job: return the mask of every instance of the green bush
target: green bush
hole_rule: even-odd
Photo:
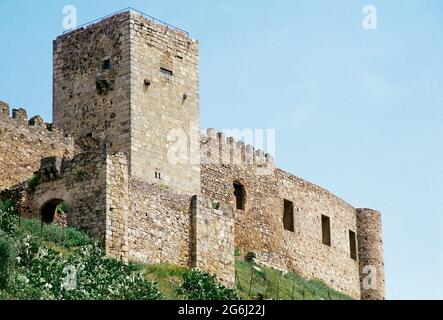
[[[11,201],[1,201],[0,209],[0,299],[41,299],[86,300],[120,299],[141,300],[164,299],[157,283],[146,279],[139,266],[135,264],[126,264],[118,260],[107,258],[104,250],[84,233],[73,228],[63,228],[59,226],[42,224],[40,220],[23,218],[18,221]],[[66,204],[61,204],[60,211],[70,210]]]
[[[42,224],[40,220],[34,219],[21,219],[20,233],[21,232],[23,236],[29,234],[40,240],[53,243],[67,248],[71,248],[86,245],[92,243],[91,239],[83,232],[71,227],[63,228],[59,226],[53,224],[49,225],[45,224]]]
[[[67,202],[63,201],[57,206],[57,212],[62,214],[64,213],[68,213],[70,210],[70,206]]]
[[[29,179],[28,184],[28,186],[30,190],[34,192],[39,184],[40,182],[40,176],[38,175],[34,175]]]
[[[215,276],[205,272],[195,269],[186,272],[183,276],[183,282],[178,290],[178,294],[186,299],[193,300],[238,300],[238,298],[236,290],[228,288],[218,283]]]
[[[105,251],[95,245],[87,245],[73,251],[66,257],[56,251],[39,246],[38,240],[28,235],[20,241],[17,268],[19,272],[15,280],[15,285],[12,290],[15,297],[26,299],[46,299],[82,300],[126,299],[135,300],[144,300],[163,299],[163,294],[159,291],[157,283],[146,280],[142,274],[133,271],[134,268],[114,259],[105,258]]]
[[[0,200],[0,230],[2,230],[8,234],[12,234],[15,232],[17,225],[17,220],[18,218],[16,213],[14,209],[12,201],[8,200],[4,201]]]
[[[12,271],[13,261],[12,244],[9,238],[4,234],[3,235],[0,230],[0,289],[6,289],[8,286]]]

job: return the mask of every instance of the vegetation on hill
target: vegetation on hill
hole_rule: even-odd
[[[62,228],[56,225],[46,225],[35,219],[18,218],[10,201],[0,201],[0,299],[130,299],[135,300],[168,299],[205,300],[242,299],[347,299],[349,298],[331,289],[319,281],[307,281],[292,272],[282,276],[278,271],[268,268],[255,268],[252,263],[237,257],[236,266],[237,289],[231,289],[219,284],[214,276],[202,271],[189,269],[168,264],[146,265],[135,263],[126,264],[121,261],[107,257],[99,244],[88,237],[84,232],[71,228]]]

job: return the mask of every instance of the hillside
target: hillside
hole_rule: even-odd
[[[38,220],[17,218],[10,202],[0,202],[0,299],[169,299],[289,299],[348,299],[350,298],[329,288],[322,282],[314,280],[308,281],[293,273],[289,273],[283,276],[280,272],[269,268],[253,268],[253,264],[238,256],[236,262],[237,290],[229,289],[217,283],[214,276],[198,271],[167,264],[149,265],[134,263],[125,264],[120,261],[106,257],[105,253],[98,243],[94,242],[84,233],[75,229],[42,224]]]

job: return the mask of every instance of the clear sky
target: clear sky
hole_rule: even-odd
[[[0,100],[5,100],[13,106],[25,106],[31,115],[39,114],[51,121],[52,85],[52,40],[62,32],[63,6],[76,5],[79,25],[130,6],[189,31],[192,37],[200,40],[201,100],[201,127],[228,128],[276,129],[277,140],[276,161],[280,167],[330,190],[356,207],[369,207],[382,211],[383,218],[387,295],[390,299],[443,299],[443,2],[439,0],[346,0],[250,1],[242,0],[159,1],[85,0],[53,1],[0,0]],[[376,30],[366,30],[362,28],[363,7],[368,4],[376,5],[379,23]]]

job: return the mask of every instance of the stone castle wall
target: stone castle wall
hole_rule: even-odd
[[[16,200],[21,215],[39,217],[64,199],[72,207],[63,223],[85,229],[95,238],[103,242],[109,255],[126,261],[133,260],[148,263],[168,263],[199,268],[215,274],[226,284],[233,285],[235,281],[235,247],[243,254],[255,252],[258,262],[284,270],[293,270],[310,279],[321,279],[330,286],[355,298],[384,299],[384,283],[381,220],[379,212],[368,209],[356,209],[326,190],[276,168],[271,155],[209,129],[201,138],[198,132],[199,111],[198,43],[182,32],[157,24],[133,12],[123,12],[86,27],[62,35],[54,41],[54,124],[66,133],[43,123],[41,118],[35,117],[28,121],[24,109],[14,110],[11,119],[7,104],[0,103],[0,188],[0,198],[11,198]],[[359,289],[366,278],[368,265],[376,268],[375,287]],[[330,219],[331,245],[322,242],[322,215]],[[238,209],[234,192],[234,182],[244,188],[244,207]],[[285,202],[292,203],[292,231],[284,227]],[[350,234],[356,234],[358,239],[357,258],[352,258]],[[39,183],[32,191],[26,183],[35,171],[39,177]]]
[[[0,190],[10,188],[20,183],[28,181],[36,170],[40,167],[40,158],[50,156],[72,156],[74,152],[74,145],[73,140],[60,131],[45,123],[41,117],[36,116],[28,120],[27,111],[21,108],[12,110],[12,117],[9,116],[9,105],[0,101]]]
[[[72,158],[52,157],[42,158],[40,168],[36,172],[38,182],[34,189],[29,188],[28,183],[23,183],[9,189],[0,192],[0,198],[13,200],[20,215],[28,217],[41,218],[45,208],[49,208],[49,212],[54,213],[57,205],[64,201],[69,205],[70,209],[63,224],[85,230],[93,237],[100,241],[104,241],[106,229],[106,174],[107,170],[106,163],[106,151],[102,148],[79,152]]]
[[[171,144],[175,144],[178,152],[183,148],[189,150],[185,154],[197,155],[199,138],[198,132],[199,114],[198,45],[196,41],[188,37],[185,33],[156,24],[136,13],[130,12],[123,12],[86,27],[59,36],[54,42],[54,74],[53,78],[54,94],[53,113],[55,125],[76,138],[91,137],[108,146],[111,152],[127,152],[130,175],[142,180],[160,184],[165,184],[179,193],[190,195],[199,193],[200,183],[200,169],[197,158],[191,165],[188,159],[176,159],[176,153],[170,152]]]
[[[106,158],[106,165],[107,169],[106,176],[106,240],[105,238],[106,252],[111,256],[121,259],[127,260],[128,251],[127,226],[132,216],[130,209],[129,188],[129,172],[127,154],[123,153],[108,154]]]
[[[179,265],[186,266],[190,266],[191,212],[191,204],[190,197],[174,193],[166,186],[162,186],[132,178],[130,182],[131,208],[131,218],[127,226],[129,252],[128,253],[128,258],[149,263],[156,263],[167,262]]]
[[[129,13],[122,13],[103,20],[96,24],[61,35],[54,41],[53,48],[53,113],[54,125],[72,135],[77,141],[84,137],[91,137],[108,145],[110,152],[129,152],[130,146],[130,90]]]
[[[235,246],[244,253],[255,252],[259,260],[279,268],[296,271],[306,277],[321,279],[333,288],[357,298],[360,296],[360,290],[358,262],[350,257],[349,230],[357,233],[356,209],[329,192],[317,186],[278,169],[274,169],[272,163],[266,160],[261,151],[256,151],[250,146],[245,146],[210,130],[202,139],[202,195],[215,199],[228,206],[236,207],[235,202],[233,183],[240,182],[245,188],[245,210],[235,209]],[[294,209],[294,231],[284,230],[283,223],[284,199],[292,201]],[[331,221],[331,246],[323,245],[322,238],[321,214],[328,216]],[[212,155],[209,163],[203,162],[203,157],[208,153]],[[231,164],[222,163],[231,156]]]
[[[192,198],[192,234],[191,238],[192,242],[192,261],[191,266],[201,269],[216,275],[224,284],[235,287],[235,224],[233,207],[223,206],[218,207],[217,202],[209,198],[199,195]]]
[[[135,178],[161,185],[167,185],[172,191],[190,196],[200,193],[200,169],[198,157],[189,162],[189,156],[198,156],[199,138],[199,66],[198,43],[182,32],[154,23],[138,14],[131,14],[130,28],[131,74],[131,175]]]
[[[361,295],[361,299],[366,300],[380,300],[385,299],[385,288],[384,267],[383,248],[381,215],[378,211],[370,209],[357,209],[358,242],[359,250],[359,259],[360,275],[362,286]]]

